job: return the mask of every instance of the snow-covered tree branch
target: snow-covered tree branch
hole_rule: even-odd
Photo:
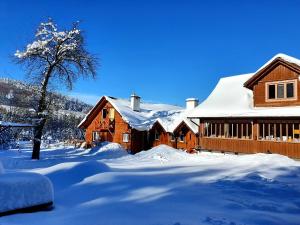
[[[32,158],[39,159],[40,142],[44,125],[45,124],[49,108],[50,107],[47,100],[48,91],[47,91],[50,81],[54,81],[57,79],[65,83],[68,88],[72,89],[74,81],[80,76],[88,76],[95,77],[96,75],[97,58],[88,52],[85,48],[82,32],[79,28],[79,22],[74,23],[72,28],[68,30],[59,30],[56,24],[50,19],[45,23],[41,23],[36,32],[35,37],[33,42],[27,45],[25,49],[21,51],[17,50],[15,54],[16,62],[25,66],[29,74],[33,76],[39,83],[39,100],[36,114],[38,123],[35,132],[33,153]]]

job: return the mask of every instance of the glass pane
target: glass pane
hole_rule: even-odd
[[[268,98],[271,99],[275,99],[275,85],[271,84],[273,85],[268,85]]]
[[[284,98],[284,84],[278,84],[277,87],[277,98]]]
[[[287,98],[293,98],[294,96],[294,83],[287,83],[287,88],[286,86],[287,90]]]

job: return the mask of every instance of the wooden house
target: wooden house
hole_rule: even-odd
[[[193,110],[198,104],[198,99],[192,98],[186,99],[186,109],[183,110],[163,118],[158,118],[153,126],[150,131],[150,137],[152,137],[151,142],[151,147],[156,146],[162,144],[168,145],[172,147],[177,149],[181,149],[185,150],[189,152],[193,151],[198,145],[198,132],[199,120],[191,120],[187,119],[187,116],[191,110]]]
[[[300,158],[300,60],[283,54],[278,54],[266,63],[254,73],[223,78],[219,82],[207,99],[189,114],[190,119],[200,119],[199,134],[199,148],[202,149],[241,153],[276,153],[295,158]]]
[[[144,149],[148,149],[153,146],[165,143],[163,137],[164,128],[159,126],[157,122],[158,119],[165,120],[165,118],[180,113],[183,109],[177,106],[162,104],[158,104],[142,103],[139,96],[133,94],[130,99],[130,100],[111,97],[107,96],[103,96],[80,123],[78,127],[85,130],[85,139],[88,146],[94,145],[100,142],[106,141],[119,143],[124,148],[133,153],[139,152]]]

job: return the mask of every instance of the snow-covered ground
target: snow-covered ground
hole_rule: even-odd
[[[0,225],[100,225],[192,225],[211,224],[215,225],[274,224],[283,225],[300,224],[300,162],[278,155],[257,154],[253,155],[226,155],[219,153],[210,153],[190,154],[165,146],[161,146],[133,155],[128,155],[116,144],[111,143],[92,150],[80,150],[69,147],[59,146],[42,150],[41,160],[37,161],[30,160],[31,151],[24,149],[20,152],[12,150],[0,152],[0,158],[6,172],[24,171],[31,172],[37,172],[47,176],[53,182],[55,194],[54,210],[32,213],[11,215],[0,218]]]

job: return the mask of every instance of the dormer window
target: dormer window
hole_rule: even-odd
[[[283,81],[271,82],[266,83],[266,101],[279,101],[292,100],[296,100],[297,98],[297,94],[296,90],[297,80],[291,80],[287,81]]]

